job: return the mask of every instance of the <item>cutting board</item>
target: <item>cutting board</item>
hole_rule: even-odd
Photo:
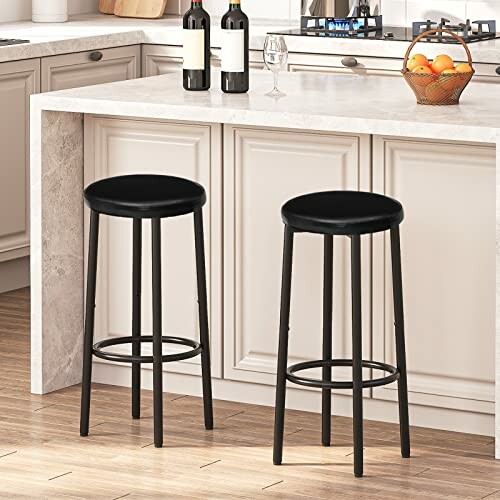
[[[165,11],[167,0],[116,0],[115,5],[114,14],[121,17],[146,18],[157,18],[162,17]]]
[[[101,13],[108,14],[114,14],[114,12],[116,0],[99,0],[99,10]]]

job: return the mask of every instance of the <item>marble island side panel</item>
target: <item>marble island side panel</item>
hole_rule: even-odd
[[[31,269],[32,316],[31,370],[32,393],[42,394],[79,383],[81,379],[84,289],[83,272],[84,267],[83,248],[83,115],[76,113],[44,111],[33,116],[32,130],[38,127],[43,133],[31,133],[31,204],[32,208]]]

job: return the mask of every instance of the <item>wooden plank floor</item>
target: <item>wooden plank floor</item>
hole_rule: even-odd
[[[461,499],[500,498],[500,463],[494,460],[494,444],[492,438],[412,427],[412,459],[404,460],[399,455],[397,426],[367,421],[365,428],[365,478],[356,480],[352,474],[351,420],[340,416],[332,419],[333,447],[320,447],[320,415],[296,411],[287,411],[284,466],[272,466],[272,408],[219,401],[215,402],[216,427],[212,432],[204,431],[201,399],[165,393],[165,448],[156,450],[152,444],[152,416],[151,393],[143,390],[143,418],[137,422],[130,418],[130,390],[122,388],[95,384],[93,394],[90,437],[79,438],[79,385],[44,396],[31,395],[29,391],[29,293],[27,289],[0,295],[0,498],[10,498],[169,499],[249,499],[260,498],[305,499]]]

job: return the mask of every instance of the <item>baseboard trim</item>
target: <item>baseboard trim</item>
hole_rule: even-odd
[[[28,256],[21,258],[0,262],[0,293],[6,292],[30,286],[30,260]]]
[[[485,414],[410,404],[410,424],[415,426],[490,436],[494,436],[494,415]],[[215,399],[268,406],[274,406],[275,391],[273,386],[236,381],[217,379],[213,379],[213,393]],[[130,387],[131,367],[127,365],[100,363],[93,363],[93,382],[121,386]],[[202,396],[200,376],[164,372],[164,386],[169,392],[197,396]],[[306,411],[321,412],[321,391],[305,391],[289,385],[287,391],[287,408]],[[398,423],[398,408],[396,402],[366,398],[364,402],[364,415],[366,419],[394,423]],[[352,416],[351,396],[334,393],[333,402],[333,415]],[[152,370],[142,369],[142,389],[152,389]]]

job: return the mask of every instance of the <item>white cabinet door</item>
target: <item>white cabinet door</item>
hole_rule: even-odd
[[[75,88],[136,78],[140,77],[140,46],[128,46],[124,47],[92,51],[42,58],[42,92]]]
[[[142,77],[162,75],[163,74],[175,73],[181,70],[183,61],[182,57],[182,47],[155,45],[144,45],[142,53]],[[263,69],[264,65],[261,51],[250,51],[249,56],[249,67],[252,69]],[[220,49],[212,49],[211,54],[211,65],[214,67],[220,67]]]
[[[283,233],[280,209],[286,200],[303,193],[333,189],[369,189],[370,137],[363,136],[234,127],[225,127],[224,142],[224,342],[224,373],[226,378],[274,385],[277,353]],[[296,234],[295,239],[291,310],[289,363],[321,358],[323,239],[320,235]],[[350,274],[349,242],[346,237],[334,237],[334,356],[345,357],[351,351]],[[369,269],[370,237],[362,239],[363,255],[364,355],[370,354],[370,294]]]
[[[136,173],[159,173],[185,177],[199,182],[206,188],[209,200],[204,209],[206,261],[209,299],[210,328],[214,376],[221,376],[221,323],[220,318],[221,270],[221,212],[220,208],[221,186],[220,134],[218,125],[204,125],[86,116],[85,120],[85,183],[112,176]],[[163,330],[165,335],[198,338],[198,316],[193,218],[193,214],[162,220],[162,245]],[[96,318],[96,338],[131,335],[132,220],[103,217],[100,244]],[[151,247],[150,220],[143,221],[142,334],[151,335]],[[199,375],[199,357],[179,363],[164,364],[166,370]],[[165,348],[165,352],[177,352],[179,348]],[[88,225],[88,213],[84,221]]]
[[[4,63],[0,64],[0,107],[2,111],[0,122],[1,177],[0,188],[0,261],[29,255],[29,154],[30,149],[29,134],[29,105],[30,95],[39,92],[40,70],[40,59]]]
[[[143,45],[142,50],[142,76],[144,77],[155,76],[177,72],[182,70],[183,61],[182,56],[182,47],[155,45]]]
[[[406,215],[401,227],[403,278],[409,378],[410,402],[432,406],[453,408],[493,414],[494,387],[495,301],[495,148],[482,145],[422,141],[374,136],[373,190],[401,200]],[[373,343],[375,359],[395,365],[392,294],[392,284],[390,272],[390,248],[387,235],[377,234],[374,238],[373,261]],[[385,399],[395,399],[397,386],[391,385],[374,391],[374,396]]]

